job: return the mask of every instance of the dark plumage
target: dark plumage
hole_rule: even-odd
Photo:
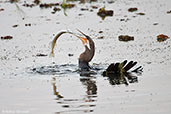
[[[138,82],[138,78],[137,76],[133,76],[132,74],[133,72],[137,73],[141,73],[143,68],[141,67],[143,66],[140,66],[137,68],[131,71],[129,70],[131,69],[138,63],[133,61],[127,62],[127,60],[126,60],[120,63],[111,63],[108,67],[103,73],[102,75],[106,77],[108,77],[109,81],[110,84],[115,85],[123,84],[128,85],[130,83]]]
[[[79,68],[82,70],[86,70],[87,71],[92,67],[89,66],[89,62],[93,59],[95,52],[95,46],[94,42],[90,37],[79,30],[78,30],[81,34],[85,36],[85,37],[88,41],[89,46],[88,48],[87,44],[84,44],[85,48],[85,51],[84,52],[80,54],[79,59]],[[77,36],[77,37],[82,38],[82,37]]]
[[[137,72],[142,71],[143,67],[142,69],[142,66],[140,66],[137,68],[131,71],[129,71],[130,69],[134,67],[137,63],[138,62],[131,61],[127,63],[127,60],[123,61],[125,62],[119,63],[111,63],[106,70],[106,71],[103,72],[103,75],[113,74],[114,75],[121,74],[121,73],[125,74],[129,72]]]

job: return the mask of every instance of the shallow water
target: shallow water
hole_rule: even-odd
[[[0,113],[5,114],[17,113],[26,114],[35,114],[39,113],[43,114],[88,113],[102,114],[106,113],[111,114],[115,113],[120,114],[170,114],[171,98],[170,86],[171,76],[171,55],[170,38],[163,42],[157,42],[157,35],[161,34],[165,34],[171,37],[171,14],[167,14],[171,7],[171,2],[167,0],[115,0],[113,4],[100,0],[96,2],[81,4],[78,2],[70,2],[77,5],[71,9],[66,9],[66,17],[63,10],[52,14],[53,8],[42,9],[37,6],[31,8],[22,6],[25,2],[21,0],[16,5],[0,0],[0,7],[3,11],[0,10],[0,36],[5,36],[10,35],[14,37],[10,40],[4,40],[0,39],[0,88],[1,92],[0,97]],[[78,71],[77,63],[79,54],[84,51],[84,48],[79,40],[72,35],[66,34],[60,37],[55,48],[55,58],[49,57],[51,41],[59,31],[68,29],[76,33],[77,28],[81,30],[92,37],[96,45],[96,53],[90,65],[101,70],[91,72],[82,74]],[[103,71],[111,62],[120,62],[126,59],[137,61],[138,65],[142,65],[144,69],[143,73],[138,76],[138,81],[134,83],[116,85],[112,85],[109,79],[101,75]],[[105,18],[103,21],[97,14],[99,8],[103,7],[105,5],[108,10],[114,10],[114,16]],[[130,35],[134,36],[134,41],[122,42],[118,40],[118,35]],[[138,12],[128,12],[127,9],[131,7],[138,7]],[[42,3],[57,2],[52,0],[42,0]],[[81,8],[88,8],[88,10],[81,11]],[[145,15],[136,15],[141,12],[145,13]],[[48,56],[36,56],[39,54],[44,54]],[[98,9],[93,9],[91,6],[97,6]],[[26,1],[30,4],[33,1]],[[31,26],[26,26],[26,24],[31,24]],[[68,56],[68,54],[73,54],[73,56]],[[17,25],[17,27],[12,26]]]

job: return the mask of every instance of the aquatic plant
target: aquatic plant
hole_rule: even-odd
[[[61,7],[65,9],[68,8],[72,8],[76,5],[74,4],[68,4],[67,5],[66,0],[63,0],[62,5],[61,3]]]
[[[102,19],[103,20],[104,20],[106,16],[113,16],[113,10],[106,10],[104,6],[102,9],[101,7],[97,13],[97,15],[101,17]]]

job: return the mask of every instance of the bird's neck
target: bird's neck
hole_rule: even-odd
[[[93,41],[92,40],[91,38],[89,41],[90,53],[90,62],[94,56],[95,52],[95,46]]]

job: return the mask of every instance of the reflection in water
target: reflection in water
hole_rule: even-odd
[[[89,78],[83,78],[79,80],[83,83],[83,84],[87,86],[87,95],[96,95],[97,93],[97,87],[95,83],[97,82],[93,81]]]
[[[53,75],[64,76],[61,74],[71,75],[80,74],[80,81],[82,84],[85,90],[82,91],[85,91],[84,95],[80,94],[76,95],[77,96],[70,95],[71,98],[67,98],[64,94],[59,92],[59,87],[57,87],[56,77],[52,77],[52,81],[53,93],[54,94],[56,98],[55,99],[56,103],[63,109],[61,110],[57,110],[59,111],[54,113],[56,114],[67,113],[86,113],[93,112],[96,106],[97,97],[97,93],[96,76],[102,74],[103,68],[99,69],[95,68],[91,71],[82,71],[77,70],[77,65],[69,64],[64,64],[66,65],[62,65],[44,66],[31,69],[31,72],[29,73],[36,73],[46,75]],[[133,73],[128,72],[122,73],[121,71],[119,72],[114,73],[112,72],[105,72],[104,70],[103,75],[103,76],[108,78],[110,84],[113,85],[118,85],[123,84],[128,85],[129,83],[133,83],[138,82],[138,78],[137,76],[133,76]],[[67,89],[65,90],[67,93],[73,91]],[[141,75],[141,72],[137,72],[135,73],[140,73]],[[73,90],[76,91],[80,91],[78,90]],[[62,82],[65,83],[65,82],[66,81]],[[77,98],[72,98],[75,97]]]
[[[82,85],[86,85],[87,87],[92,86],[93,84],[92,77],[90,76],[95,75],[101,75],[101,73],[104,77],[108,77],[110,85],[116,85],[123,84],[128,85],[129,83],[133,83],[138,82],[138,78],[137,75],[141,75],[142,71],[141,69],[138,69],[138,72],[126,72],[122,75],[121,76],[120,72],[113,73],[113,69],[111,73],[110,72],[106,74],[106,72],[107,70],[104,71],[104,67],[106,66],[102,66],[100,69],[99,66],[95,66],[91,71],[80,71],[78,70],[78,66],[73,64],[64,64],[62,65],[58,65],[44,66],[33,68],[27,68],[29,69],[28,72],[31,73],[37,73],[43,75],[59,75],[59,76],[63,74],[67,74],[68,75],[72,74],[77,74],[79,73],[81,77],[86,77],[79,80],[84,84]],[[133,76],[133,74],[136,74],[136,76]],[[109,65],[108,69],[110,67]],[[86,89],[89,90],[88,88]],[[92,83],[90,83],[91,81]],[[55,89],[55,86],[54,87]]]
[[[57,90],[56,82],[56,78],[54,76],[52,79],[52,83],[54,95],[56,95],[57,99],[63,98],[63,96],[59,94],[59,92]]]
[[[124,75],[114,75],[112,74],[107,76],[110,84],[113,85],[118,85],[122,84],[129,85],[129,83],[134,83],[138,82],[138,77],[137,76],[133,76],[130,72],[130,74]]]
[[[91,75],[85,75],[87,76],[82,76],[81,75],[80,80],[85,87],[86,88],[85,91],[85,95],[80,99],[81,98],[75,99],[68,99],[61,95],[57,90],[56,81],[56,77],[53,77],[52,80],[53,91],[54,95],[58,98],[54,99],[58,101],[56,102],[61,105],[64,109],[64,111],[60,111],[55,113],[56,114],[67,113],[65,112],[74,113],[86,113],[95,111],[92,109],[96,106],[95,103],[97,100],[97,88],[96,84],[95,77],[89,76]],[[66,91],[68,91],[67,89]]]

